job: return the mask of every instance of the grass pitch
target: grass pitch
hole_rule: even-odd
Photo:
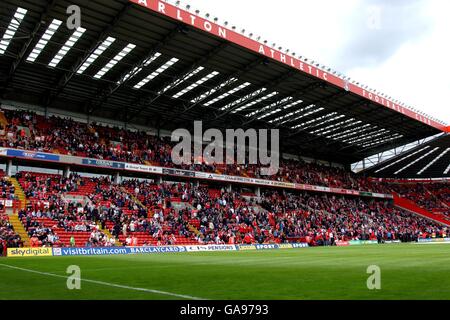
[[[327,247],[284,250],[186,253],[81,257],[45,257],[0,259],[0,299],[151,299],[187,299],[191,298],[214,299],[371,299],[450,299],[450,245],[399,244],[395,245],[378,245],[347,247]],[[78,265],[81,269],[81,290],[67,290],[66,268],[71,265]],[[381,290],[368,290],[366,283],[368,278],[367,267],[374,264],[381,268]]]

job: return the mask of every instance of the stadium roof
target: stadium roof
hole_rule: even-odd
[[[165,129],[190,128],[195,120],[204,120],[204,128],[280,128],[281,151],[349,164],[379,152],[448,130],[445,125],[413,111],[382,94],[371,91],[319,64],[274,49],[259,41],[205,19],[194,13],[162,1],[150,0],[71,0],[31,0],[27,1],[3,0],[1,4],[0,29],[0,88],[3,101],[11,100],[97,116]],[[70,31],[66,25],[68,5],[77,4],[81,9],[81,27]]]
[[[450,178],[450,134],[443,134],[428,142],[411,149],[377,165],[363,172],[367,175],[375,177],[388,178],[408,178],[412,179],[431,178]]]

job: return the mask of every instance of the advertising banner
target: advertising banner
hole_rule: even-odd
[[[291,246],[292,244],[292,248],[305,248],[309,247],[308,243],[292,243]]]
[[[18,157],[32,159],[40,160],[53,161],[58,161],[60,160],[59,155],[53,154],[36,152],[32,151],[20,150],[12,149],[8,149],[6,153],[7,156],[14,157]]]
[[[288,243],[284,244],[263,244],[241,245],[199,245],[177,246],[153,246],[131,247],[86,247],[74,248],[70,247],[56,248],[8,248],[8,257],[28,257],[51,256],[84,256],[107,255],[121,255],[144,254],[171,253],[194,252],[232,251],[243,250],[241,251],[254,250],[266,250],[283,249],[304,248],[308,247],[308,243]]]
[[[131,171],[142,172],[151,173],[155,173],[162,174],[162,167],[158,167],[143,165],[139,164],[125,163],[125,170]]]
[[[350,246],[357,245],[363,245],[372,244],[376,244],[378,243],[377,240],[350,240],[352,241],[348,241]]]
[[[73,248],[53,248],[53,256],[80,256],[103,255],[112,255],[135,254],[162,253],[181,252],[185,252],[186,248],[182,246],[150,246],[146,247],[145,246],[141,247],[95,247]]]
[[[275,249],[279,249],[279,245],[277,244],[256,244],[255,247],[256,245],[256,250],[262,250]]]
[[[8,248],[7,251],[7,256],[10,257],[34,257],[51,256],[53,255],[52,250],[52,248]]]
[[[192,252],[211,251],[234,251],[238,250],[236,245],[190,245],[192,246],[187,246],[185,247],[187,252]]]
[[[238,245],[238,247],[240,251],[244,251],[251,250],[251,251],[256,250],[256,249],[255,245]]]
[[[178,169],[174,169],[162,168],[162,172],[163,174],[180,176],[187,177],[195,177],[195,172],[193,171],[184,170]]]
[[[392,195],[337,188],[332,188],[321,186],[317,186],[278,181],[261,179],[239,176],[233,176],[211,173],[200,172],[194,171],[145,165],[98,159],[75,157],[77,156],[62,155],[38,152],[4,148],[0,148],[0,156],[7,156],[19,158],[25,158],[44,161],[58,162],[62,164],[92,166],[111,169],[132,171],[136,172],[161,174],[191,178],[205,179],[223,182],[237,183],[280,188],[332,193],[379,198],[393,198]]]
[[[82,159],[82,164],[92,166],[104,167],[111,168],[120,169],[124,169],[125,167],[125,163],[112,161],[106,160],[99,160],[95,159],[85,158],[86,159]]]
[[[418,242],[427,243],[433,243],[446,242],[450,242],[450,238],[430,238],[426,239],[418,239]]]

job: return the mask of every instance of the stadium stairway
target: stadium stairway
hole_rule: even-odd
[[[114,245],[116,246],[120,245],[120,243],[119,239],[118,239],[112,235],[110,231],[109,231],[107,227],[106,227],[103,229],[100,224],[97,224],[98,227],[100,231],[101,231],[109,238],[114,238],[116,241]]]
[[[148,209],[140,200],[125,188],[124,187],[120,187],[121,191],[128,194],[136,204],[142,208],[146,209],[149,214],[148,216],[150,219],[153,215],[153,212]]]
[[[15,193],[20,203],[19,204],[19,210],[25,209],[27,203],[26,196],[20,184],[16,178],[10,177],[9,179],[12,184],[14,185]]]
[[[189,222],[187,225],[189,230],[190,231],[194,233],[196,235],[201,237],[202,238],[203,238],[203,234],[201,234],[201,233],[194,225]]]
[[[24,247],[28,247],[30,244],[30,240],[29,236],[24,227],[17,214],[13,214],[9,216],[9,220],[14,229],[14,230],[21,238],[24,243]]]
[[[419,206],[414,202],[408,199],[399,196],[399,195],[395,193],[393,194],[394,200],[394,205],[397,207],[415,214],[434,221],[441,224],[448,226],[450,226],[450,220],[449,220],[445,218],[441,215],[430,212],[423,208]]]
[[[4,113],[5,112],[0,112],[0,124],[5,127],[8,125],[8,121],[5,116]]]
[[[173,202],[172,204],[174,208],[178,209],[176,210],[188,209],[192,211],[194,208],[190,203],[184,202]],[[188,229],[196,235],[201,237],[202,239],[203,237],[203,235],[193,223],[192,221],[189,221],[187,224]]]
[[[30,245],[30,238],[18,216],[18,212],[13,212],[9,217],[10,222],[12,225],[15,231],[21,238],[24,243],[25,248]],[[19,200],[19,205],[18,209],[21,210],[26,208],[27,200],[24,191],[19,183],[16,178],[10,177],[9,180],[14,186],[15,191],[15,195]]]

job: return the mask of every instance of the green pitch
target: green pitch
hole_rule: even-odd
[[[344,247],[311,248],[284,250],[262,251],[222,252],[81,257],[0,258],[0,299],[187,299],[192,298],[215,299],[450,299],[450,245],[399,244]],[[67,290],[66,268],[71,265],[78,265],[81,270],[81,290]],[[378,265],[381,270],[381,290],[368,290],[366,283],[369,276],[366,271],[369,265]]]

